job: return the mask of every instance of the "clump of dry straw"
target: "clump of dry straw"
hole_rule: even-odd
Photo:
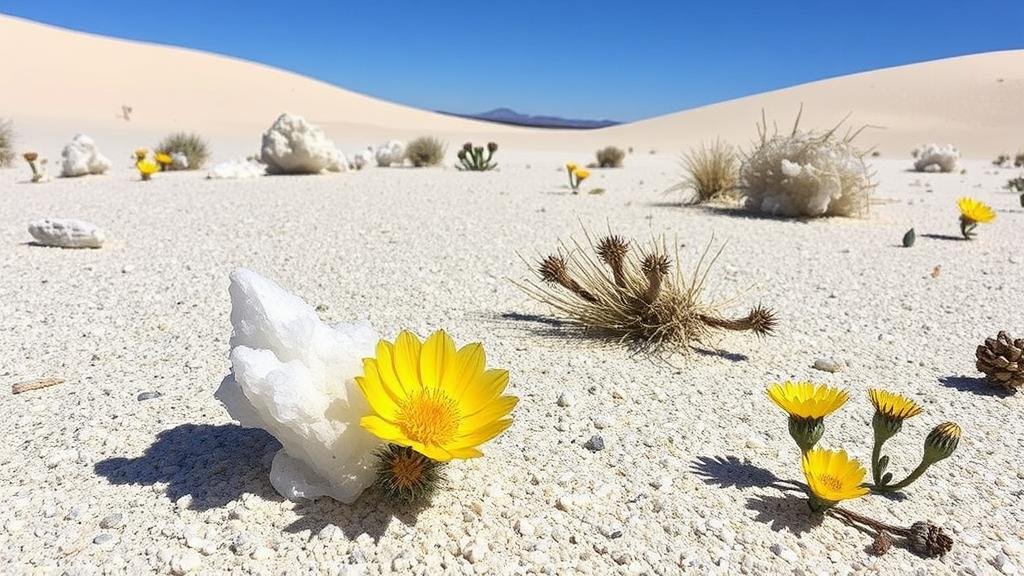
[[[722,315],[723,303],[705,302],[702,297],[710,271],[721,252],[721,248],[711,256],[711,244],[706,249],[688,279],[669,256],[664,238],[643,248],[637,248],[620,236],[611,234],[594,243],[587,233],[587,247],[575,241],[541,260],[536,267],[537,280],[530,280],[518,285],[532,298],[551,307],[588,332],[619,339],[641,350],[656,351],[669,348],[686,353],[691,345],[704,343],[718,330],[750,331],[759,336],[770,335],[776,323],[773,311],[759,305],[754,307],[743,317],[729,318]],[[680,261],[677,250],[673,260]]]

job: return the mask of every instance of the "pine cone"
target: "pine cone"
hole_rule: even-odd
[[[1024,385],[1024,339],[1013,340],[1006,332],[1000,331],[995,339],[989,338],[985,340],[985,344],[978,347],[976,352],[977,360],[976,365],[977,369],[985,374],[989,383],[1002,387],[1012,392]]]
[[[907,538],[910,549],[915,553],[929,558],[942,556],[952,548],[953,540],[942,529],[929,522],[917,521],[910,528],[910,533]]]

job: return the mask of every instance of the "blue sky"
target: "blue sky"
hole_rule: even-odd
[[[476,113],[503,105],[521,112],[583,118],[638,119],[847,73],[964,54],[1024,47],[1024,2],[964,1],[745,2],[539,1],[357,1],[298,0],[284,1],[171,0],[167,2],[0,0],[2,13],[94,33],[200,49],[265,63],[331,82],[351,90],[423,108]]]

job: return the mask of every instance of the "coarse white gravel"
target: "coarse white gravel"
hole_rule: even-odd
[[[712,209],[679,207],[661,193],[677,176],[677,158],[669,154],[627,156],[625,169],[595,171],[586,186],[606,188],[605,195],[568,195],[558,155],[503,150],[501,172],[464,173],[449,169],[376,169],[338,175],[207,181],[198,173],[161,173],[145,184],[123,167],[106,176],[29,184],[27,167],[0,171],[0,536],[0,572],[7,574],[528,574],[1014,574],[1024,568],[1024,433],[1020,398],[991,393],[974,369],[974,348],[1001,329],[1024,334],[1024,208],[1000,186],[1018,171],[993,169],[986,161],[967,161],[967,174],[911,174],[910,159],[876,161],[881,202],[866,219],[778,220]],[[276,442],[263,432],[235,427],[212,394],[228,370],[228,273],[240,265],[259,271],[321,308],[326,320],[365,318],[389,338],[405,327],[424,335],[443,326],[458,342],[483,341],[491,365],[511,370],[510,392],[522,397],[511,430],[484,447],[485,458],[449,465],[447,484],[428,508],[396,510],[369,491],[352,507],[325,500],[295,504],[278,497],[266,477]],[[771,340],[729,334],[712,350],[663,363],[589,340],[534,315],[547,313],[507,280],[529,274],[516,252],[530,259],[580,231],[580,224],[643,239],[663,233],[682,242],[687,267],[711,238],[728,244],[714,273],[714,292],[723,297],[741,292],[736,311],[758,301],[777,310],[782,325]],[[957,543],[943,560],[922,560],[898,546],[881,558],[866,552],[872,538],[830,519],[816,525],[803,499],[773,487],[774,477],[801,481],[798,451],[786,433],[785,417],[764,395],[765,384],[792,377],[848,386],[852,402],[830,419],[822,444],[869,457],[871,412],[865,389],[876,385],[908,395],[926,408],[889,445],[897,470],[913,467],[928,429],[953,419],[965,429],[959,451],[895,499],[871,496],[848,507],[903,526],[927,518],[951,532]],[[101,226],[108,240],[98,251],[31,246],[27,224],[44,217],[78,218]],[[971,242],[959,241],[955,198],[966,193],[992,204],[999,216]],[[42,377],[65,378],[58,386],[12,395],[9,384]],[[913,225],[918,235],[914,248],[899,247],[904,232]],[[833,363],[835,372],[811,368],[819,360]]]

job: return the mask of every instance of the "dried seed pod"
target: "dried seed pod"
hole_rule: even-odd
[[[952,548],[953,543],[952,538],[945,533],[942,529],[929,522],[923,521],[917,521],[910,528],[910,532],[907,538],[911,551],[922,556],[931,558],[942,556]]]
[[[619,236],[615,235],[609,235],[601,240],[597,246],[597,254],[612,270],[615,284],[621,288],[625,288],[626,286],[624,267],[625,258],[629,250],[629,243]]]
[[[893,543],[892,538],[884,531],[878,531],[876,534],[871,547],[873,553],[878,556],[884,555],[891,547]]]

